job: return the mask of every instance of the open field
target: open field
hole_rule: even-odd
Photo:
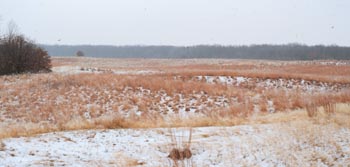
[[[256,125],[245,125],[229,127],[213,127],[193,128],[191,147],[192,158],[178,161],[178,166],[236,166],[346,166],[350,164],[350,155],[349,140],[350,130],[332,123],[323,125],[313,123],[304,120],[288,123],[283,123]],[[103,130],[93,130],[51,133],[31,137],[6,139],[2,142],[5,144],[5,151],[0,151],[0,158],[5,165],[14,166],[25,166],[29,165],[38,166],[172,166],[176,164],[168,157],[170,150],[174,147],[169,129],[125,129]],[[176,135],[185,140],[189,130],[177,128]]]
[[[241,166],[319,166],[350,165],[350,61],[281,61],[202,59],[108,59],[86,58],[53,58],[53,72],[46,74],[27,74],[0,76],[0,166],[24,166],[30,164],[36,166],[61,165],[94,166],[228,166],[234,164]],[[177,147],[174,141],[174,136],[184,136],[177,140],[184,141],[192,135],[191,158],[174,161],[168,156],[172,148]],[[180,134],[169,133],[176,128]],[[191,126],[194,134],[187,134]],[[97,150],[89,153],[89,149]]]

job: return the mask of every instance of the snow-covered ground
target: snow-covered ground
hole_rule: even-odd
[[[89,73],[104,73],[123,74],[135,74],[139,75],[142,74],[148,74],[161,73],[160,71],[146,70],[117,70],[109,69],[95,68],[91,68],[76,66],[56,66],[58,67],[53,67],[52,70],[54,73],[65,74],[70,74]]]
[[[269,79],[255,78],[251,78],[240,76],[204,76],[197,76],[193,79],[199,81],[205,81],[206,83],[213,84],[217,83],[234,86],[253,85],[266,89],[272,89],[279,88],[293,90],[297,90],[297,89],[309,92],[313,92],[318,91],[316,92],[333,91],[341,91],[342,89],[349,88],[350,86],[349,84],[330,83],[314,81],[307,81],[300,79],[282,79],[284,78],[276,79]]]
[[[53,72],[58,73],[71,74],[76,74],[85,72],[81,70],[81,67],[77,66],[60,66],[56,67],[53,67],[52,70]]]
[[[320,125],[307,122],[287,123],[256,125],[247,125],[231,127],[211,127],[193,128],[190,149],[192,153],[192,158],[177,162],[181,166],[258,166],[350,166],[350,129],[336,126],[332,124]],[[126,166],[172,166],[174,162],[168,157],[170,150],[174,147],[171,138],[171,134],[175,135],[181,147],[188,142],[189,128],[178,128],[174,134],[174,129],[158,129],[126,129],[104,130],[92,130],[49,133],[31,137],[11,138],[1,140],[4,145],[0,149],[0,166]]]

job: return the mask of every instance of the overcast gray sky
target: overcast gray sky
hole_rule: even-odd
[[[20,32],[39,43],[48,44],[95,44],[128,45],[140,44],[145,45],[186,45],[209,44],[237,45],[248,44],[280,44],[297,42],[311,45],[318,44],[334,44],[346,46],[350,46],[350,0],[344,0],[0,0],[0,11],[2,30],[9,20],[13,20],[18,25]]]

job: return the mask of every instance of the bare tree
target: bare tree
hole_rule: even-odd
[[[8,30],[7,35],[10,36],[16,36],[14,35],[18,34],[18,28],[17,24],[13,21],[11,20],[8,24]]]
[[[8,26],[8,34],[5,34],[4,37],[0,38],[0,75],[16,73],[31,72],[50,71],[51,65],[51,60],[47,52],[42,49],[36,45],[35,45],[33,41],[27,39],[22,35],[17,34],[17,26],[14,22],[10,22]]]
[[[1,27],[2,17],[0,15],[0,40],[1,38]]]
[[[82,57],[85,56],[84,52],[83,52],[79,50],[79,51],[76,52],[76,56],[78,57]]]

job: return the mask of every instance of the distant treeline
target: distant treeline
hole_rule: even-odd
[[[320,45],[310,46],[298,44],[289,44],[285,45],[261,45],[239,46],[204,45],[192,46],[119,46],[97,45],[40,45],[46,49],[51,56],[75,56],[78,51],[82,51],[86,57],[102,57],[125,58],[217,58],[240,59],[259,59],[282,60],[318,60],[323,59],[346,60],[350,60],[350,47],[334,46],[328,46]]]

